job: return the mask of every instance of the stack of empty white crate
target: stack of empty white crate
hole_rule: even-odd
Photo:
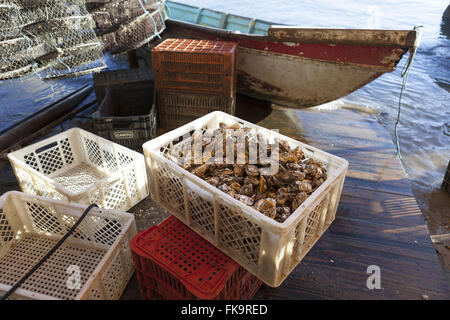
[[[145,164],[143,155],[83,130],[74,128],[9,154],[9,159],[23,193],[15,192],[5,194],[0,201],[0,296],[7,291],[52,248],[55,243],[65,235],[80,217],[88,204],[95,203],[102,209],[93,209],[61,247],[13,294],[12,298],[43,299],[119,299],[134,270],[128,243],[136,233],[134,216],[125,212],[149,194]],[[80,274],[79,284],[75,283],[73,289],[69,285],[70,272]]]
[[[73,233],[54,254],[41,265],[9,298],[16,299],[119,299],[134,270],[129,243],[136,233],[134,215],[125,212],[93,208]],[[0,198],[0,298],[6,292],[34,266],[67,232],[78,220],[87,206],[79,204],[24,194],[25,193],[13,191],[5,194]]]

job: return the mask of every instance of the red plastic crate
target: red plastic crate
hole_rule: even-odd
[[[132,250],[134,263],[142,297],[148,299],[252,299],[262,282],[216,248],[173,216],[170,216],[158,225],[140,233],[133,238],[130,245]]]
[[[231,42],[204,40],[182,39],[167,39],[152,50],[152,60],[155,82],[156,91],[175,92],[198,93],[216,94],[225,97],[235,97],[237,73],[237,64],[238,44]]]

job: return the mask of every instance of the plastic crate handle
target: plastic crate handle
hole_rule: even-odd
[[[55,141],[53,142],[52,142],[44,146],[40,147],[35,150],[36,154],[38,154],[54,147],[58,145],[58,143],[59,142]]]

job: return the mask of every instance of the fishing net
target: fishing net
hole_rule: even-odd
[[[95,23],[86,8],[84,0],[0,0],[0,79],[7,79],[25,75],[34,72],[43,71],[43,78],[56,78],[80,75],[100,70],[106,67],[102,60],[103,54],[103,48],[94,31]]]
[[[20,28],[19,21],[20,7],[13,2],[4,0],[0,0],[0,41],[3,41],[7,39],[11,39],[16,38],[20,36]]]
[[[23,73],[31,69],[32,59],[26,56],[26,51],[31,45],[31,40],[21,35],[20,20],[20,6],[10,1],[0,0],[0,79],[13,77],[17,74]]]
[[[158,37],[165,28],[164,20],[161,10],[161,1],[155,0],[134,0],[0,0],[0,80],[18,77],[37,72],[47,79],[81,75],[98,71],[106,67],[103,61],[103,51],[117,53],[136,49]]]
[[[97,32],[106,50],[115,53],[124,52],[138,48],[159,36],[165,29],[165,23],[160,9],[161,1],[151,0],[147,0],[144,5],[144,0],[115,0],[101,5],[97,4],[91,3],[91,7],[96,7],[90,12],[96,23]]]

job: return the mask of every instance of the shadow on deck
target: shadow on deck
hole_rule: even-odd
[[[324,235],[282,285],[277,288],[263,287],[256,295],[255,299],[422,299],[425,295],[432,299],[450,299],[450,288],[449,279],[439,261],[421,212],[414,197],[390,136],[373,115],[358,111],[345,109],[328,111],[324,110],[298,110],[275,108],[256,124],[269,128],[278,129],[282,133],[349,160],[349,168],[335,221]],[[368,276],[367,269],[369,265],[378,265],[381,270],[381,290],[369,290],[366,285]],[[240,103],[239,116],[249,120],[245,113],[252,108],[244,109]]]

